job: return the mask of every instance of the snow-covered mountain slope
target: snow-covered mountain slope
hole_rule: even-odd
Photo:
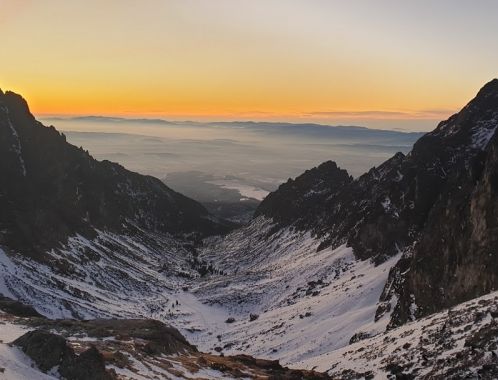
[[[375,313],[390,269],[397,261],[397,256],[376,267],[370,260],[361,261],[355,258],[351,249],[345,246],[316,251],[321,241],[311,237],[309,233],[284,229],[273,235],[269,233],[275,225],[269,220],[261,217],[245,228],[237,231],[220,240],[213,239],[200,254],[201,258],[224,274],[202,278],[192,284],[191,291],[202,302],[224,309],[231,319],[213,322],[205,332],[200,324],[199,330],[187,334],[188,339],[206,350],[217,347],[230,354],[246,352],[256,356],[279,359],[285,364],[313,357],[347,345],[353,337],[373,335],[385,330],[389,315],[375,321]]]
[[[71,237],[63,247],[54,249],[47,253],[47,263],[42,263],[18,254],[0,249],[0,293],[34,306],[40,313],[53,318],[136,317],[148,317],[164,320],[173,312],[172,295],[184,286],[189,277],[200,277],[193,264],[194,257],[189,244],[163,234],[158,234],[142,231],[140,235],[134,233],[129,235],[98,231],[97,237],[91,240],[78,236]]]
[[[282,186],[263,201],[254,220],[246,227],[218,240],[212,239],[199,256],[225,274],[194,285],[193,290],[199,299],[230,311],[233,321],[217,327],[219,348],[229,352],[243,350],[259,355],[269,355],[289,363],[313,357],[382,331],[495,290],[498,284],[496,255],[498,251],[497,229],[498,191],[497,183],[498,151],[497,117],[498,111],[498,79],[485,85],[462,111],[439,125],[435,131],[421,138],[408,156],[399,154],[355,180],[333,163],[325,163]],[[190,336],[191,340],[205,346],[212,342],[212,337],[200,334]],[[341,286],[348,289],[342,298]]]
[[[247,226],[222,237],[201,238],[228,227],[211,217],[201,206],[147,177],[139,176],[111,163],[98,163],[80,149],[70,146],[55,129],[43,127],[32,118],[23,100],[13,94],[0,96],[0,156],[0,175],[16,181],[0,183],[0,290],[3,295],[31,304],[41,313],[52,318],[153,318],[173,325],[202,351],[229,354],[247,354],[280,360],[289,365],[322,366],[339,351],[352,363],[361,359],[346,350],[351,347],[363,348],[367,341],[378,350],[366,365],[382,369],[385,362],[375,363],[375,355],[390,355],[389,336],[401,340],[405,330],[386,330],[498,289],[498,216],[498,135],[496,124],[498,109],[498,79],[485,86],[468,106],[420,140],[408,156],[399,154],[355,180],[333,163],[325,163],[283,186],[263,202],[257,216]],[[347,378],[348,363],[338,364],[334,375]],[[421,366],[427,369],[431,362],[422,355]],[[410,352],[410,346],[402,345],[398,355]]]
[[[286,365],[347,345],[353,336],[373,335],[385,330],[389,314],[375,322],[375,312],[390,269],[396,262],[397,257],[378,266],[370,262],[355,259],[351,249],[344,246],[317,251],[320,241],[303,232],[284,230],[272,237],[271,244],[264,238],[274,225],[263,217],[246,228],[235,232],[224,239],[212,239],[198,257],[176,239],[143,232],[143,240],[137,240],[136,234],[120,235],[100,231],[94,241],[78,236],[70,238],[66,246],[48,252],[49,261],[46,265],[25,257],[0,250],[0,293],[32,305],[41,313],[52,318],[74,318],[83,319],[109,317],[126,318],[152,318],[171,323],[203,351],[213,352],[221,350],[228,354],[247,354],[280,360]],[[195,267],[201,264],[214,267],[211,274],[201,277]],[[221,247],[225,250],[223,256],[219,255]]]
[[[335,378],[368,378],[383,379],[387,378],[406,379],[498,379],[498,292],[494,292],[416,321],[368,339],[310,359],[294,363],[299,368],[314,368],[321,371],[327,371]]]

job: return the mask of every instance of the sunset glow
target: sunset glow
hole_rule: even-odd
[[[168,1],[61,1],[9,1],[1,0],[0,29],[2,45],[0,88],[21,93],[28,98],[34,113],[57,115],[87,114],[161,117],[177,119],[237,119],[335,122],[381,120],[431,120],[439,120],[451,114],[484,83],[498,74],[498,50],[496,46],[498,3],[493,1],[353,1],[250,1],[228,0],[198,1],[190,0]]]

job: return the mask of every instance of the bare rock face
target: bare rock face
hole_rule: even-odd
[[[66,339],[61,336],[42,330],[35,330],[27,333],[14,341],[12,344],[21,348],[24,353],[32,359],[44,373],[56,368],[58,373],[68,380],[110,380],[116,378],[105,369],[105,364],[102,355],[97,351],[95,347],[90,348],[79,355],[76,355],[73,349],[67,344]]]
[[[317,223],[317,219],[323,214],[325,210],[316,214],[317,208],[324,198],[332,196],[352,181],[352,177],[348,174],[346,170],[340,169],[335,162],[328,161],[315,168],[308,170],[304,173],[295,179],[290,179],[279,187],[277,191],[271,193],[262,201],[257,210],[255,216],[264,215],[269,215],[276,221],[283,225],[296,225],[304,228]]]
[[[65,363],[59,367],[59,373],[65,378],[69,380],[88,380],[92,379],[97,380],[115,380],[116,376],[105,368],[105,362],[102,354],[93,345],[91,347],[77,356],[71,361],[64,365]]]
[[[190,234],[193,238],[226,231],[231,227],[210,215],[205,208],[198,203],[170,189],[157,179],[131,172],[112,162],[95,160],[85,151],[66,142],[65,136],[52,127],[46,127],[34,119],[24,98],[11,92],[4,93],[0,91],[0,207],[0,244],[14,248],[38,259],[46,249],[52,248],[72,235],[78,233],[91,238],[96,228],[120,233],[131,226],[170,234]]]
[[[395,315],[399,323],[407,320],[412,310],[412,317],[419,317],[498,289],[498,135],[494,134],[482,158],[479,156],[478,166],[467,180],[457,182],[441,196],[434,208],[417,244],[414,248],[410,263],[410,269],[400,290],[402,296]]]
[[[61,336],[42,330],[35,330],[25,334],[13,342],[13,345],[18,346],[23,350],[23,352],[33,360],[41,370],[46,372],[59,365],[64,361],[69,361],[73,359],[74,353],[67,345],[65,339]]]
[[[384,314],[392,296],[397,295],[399,301],[393,315],[391,327],[498,289],[498,102],[498,78],[484,86],[473,100],[458,113],[438,125],[436,129],[420,138],[408,155],[398,154],[378,167],[353,180],[333,163],[326,163],[283,185],[262,202],[256,213],[273,219],[278,226],[288,226],[311,231],[323,240],[322,247],[335,246],[346,243],[353,248],[356,256],[361,259],[372,259],[377,263],[402,252],[404,257],[392,272],[382,298],[383,304],[377,314]]]
[[[41,327],[45,329],[63,329],[66,334],[82,334],[96,338],[119,337],[123,340],[130,339],[135,339],[147,342],[140,347],[149,354],[175,354],[181,352],[195,352],[196,348],[190,344],[177,329],[173,327],[156,320],[148,319],[97,319],[84,321],[72,320],[47,320],[36,320],[33,322],[37,327]]]

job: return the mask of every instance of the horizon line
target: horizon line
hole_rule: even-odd
[[[212,120],[174,120],[155,117],[133,117],[83,114],[79,115],[59,114],[51,114],[47,115],[37,114],[36,116],[42,120],[65,121],[110,122],[114,121],[119,122],[149,122],[152,124],[167,124],[180,126],[188,123],[205,125],[222,124],[285,124],[297,126],[301,125],[303,126],[307,125],[328,128],[350,128],[363,129],[375,131],[389,131],[403,133],[425,133],[428,131],[422,130],[409,130],[401,128],[379,128],[362,125],[347,123],[328,124],[312,121],[303,121],[255,120],[242,120],[238,119],[220,120],[216,119]],[[433,121],[439,121],[435,119]]]

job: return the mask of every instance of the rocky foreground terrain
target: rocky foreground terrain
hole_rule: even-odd
[[[200,352],[181,335],[178,330],[159,321],[148,319],[99,319],[86,321],[70,320],[50,320],[41,316],[33,309],[16,301],[4,298],[0,302],[0,309],[7,310],[0,313],[0,371],[2,378],[19,380],[28,379],[93,379],[97,380],[130,379],[224,379],[243,378],[266,379],[330,379],[328,375],[312,371],[294,370],[283,367],[276,361],[257,359],[247,355],[223,356],[204,353]]]

